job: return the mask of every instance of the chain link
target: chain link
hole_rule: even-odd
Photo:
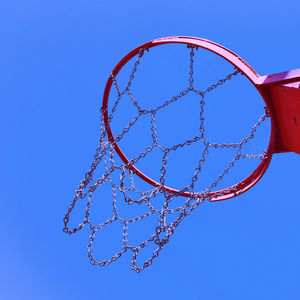
[[[186,216],[187,216],[202,203],[213,199],[209,194],[219,183],[240,158],[257,159],[266,159],[266,153],[255,155],[243,153],[242,149],[245,144],[254,137],[256,130],[269,115],[267,109],[264,114],[252,128],[249,135],[238,143],[215,143],[207,141],[205,137],[205,95],[230,80],[241,72],[237,70],[216,82],[203,91],[198,90],[194,88],[194,59],[196,46],[188,45],[190,57],[188,82],[189,87],[157,107],[150,110],[143,109],[131,92],[131,88],[139,65],[146,49],[141,49],[137,56],[126,87],[121,91],[115,76],[111,73],[111,77],[117,96],[108,118],[108,123],[111,122],[123,95],[127,94],[131,102],[137,109],[137,113],[116,137],[114,143],[107,138],[103,115],[107,112],[101,107],[100,140],[91,167],[77,188],[72,202],[68,207],[68,211],[64,218],[64,232],[72,234],[83,228],[87,223],[92,233],[89,235],[88,256],[93,265],[106,266],[118,259],[130,249],[133,253],[131,264],[131,269],[139,273],[144,269],[150,266],[163,248],[169,241],[175,230]],[[189,93],[194,93],[199,97],[200,113],[199,117],[200,121],[199,134],[193,138],[168,148],[159,144],[156,126],[156,116],[160,110],[165,108]],[[204,149],[194,170],[194,174],[190,179],[190,183],[175,194],[170,194],[164,189],[166,178],[168,157],[169,153],[202,141]],[[152,144],[147,147],[127,164],[116,165],[114,158],[114,147],[129,131],[143,115],[150,115],[151,119],[150,124]],[[235,154],[233,159],[216,179],[203,191],[199,193],[194,192],[196,182],[204,164],[210,148],[235,148]],[[146,157],[155,148],[163,152],[161,164],[159,186],[147,191],[143,191],[136,187],[133,171],[130,167]],[[92,248],[97,231],[114,222],[120,222],[122,227],[122,247],[111,258],[99,261],[94,258]],[[93,192],[104,183],[112,185],[112,208],[113,216],[104,222],[96,226],[89,220],[93,199]],[[128,245],[128,225],[155,214],[159,217],[153,233],[149,238],[137,245]],[[146,212],[129,219],[124,218],[120,213],[118,207],[118,192],[128,205],[145,205]],[[78,200],[87,197],[84,221],[72,229],[68,227],[70,216]],[[141,250],[152,242],[156,247],[150,258],[145,261],[139,268],[137,264],[137,257]],[[184,203],[184,205],[169,209],[170,202],[185,192],[189,192],[190,196]],[[93,176],[100,161],[104,161],[105,169],[103,175],[94,183]],[[150,201],[159,196],[165,201],[160,209],[154,208]],[[237,184],[229,189],[225,190],[213,195],[213,198],[237,190]],[[180,215],[171,222],[167,224],[167,216],[175,213]],[[117,183],[112,177],[117,170],[121,173]],[[128,192],[133,192],[138,196],[135,200]]]

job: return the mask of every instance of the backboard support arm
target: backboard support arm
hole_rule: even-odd
[[[290,71],[271,75],[269,75],[260,77],[260,83],[257,87],[268,105],[268,108],[273,117],[275,129],[273,132],[274,146],[273,153],[294,152],[300,154],[300,69]]]

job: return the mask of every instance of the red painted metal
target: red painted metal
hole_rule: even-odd
[[[274,128],[273,153],[292,152],[300,154],[300,88],[292,87],[275,83],[268,85],[263,85],[259,86],[262,95],[269,104],[269,109],[272,113],[272,125]]]
[[[293,152],[300,154],[300,88],[298,88],[300,83],[300,69],[266,76],[259,76],[255,70],[246,62],[236,54],[222,46],[207,40],[193,37],[183,37],[177,36],[157,39],[144,44],[138,47],[126,55],[117,65],[112,72],[112,75],[116,76],[124,65],[132,58],[139,53],[140,49],[147,49],[164,44],[174,43],[178,43],[196,46],[213,52],[226,60],[242,72],[252,83],[257,89],[265,102],[271,117],[271,133],[269,145],[267,151],[267,158],[261,162],[254,172],[238,184],[234,192],[232,191],[232,187],[220,191],[212,192],[208,195],[213,197],[211,201],[218,201],[228,199],[236,196],[246,191],[259,181],[268,167],[274,153]],[[129,164],[129,161],[119,147],[115,140],[108,121],[108,114],[107,109],[110,90],[113,82],[111,75],[107,82],[104,93],[102,107],[104,115],[104,120],[109,140],[114,144],[114,148],[124,163],[128,164],[133,172],[148,183],[156,187],[161,185],[145,175],[134,166]],[[164,186],[163,188],[170,193],[178,193],[178,190]],[[179,194],[187,197],[191,195],[186,192]],[[222,191],[222,196],[218,195]]]

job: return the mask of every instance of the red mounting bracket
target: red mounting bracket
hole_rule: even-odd
[[[273,153],[294,152],[300,154],[300,69],[271,75],[263,76],[259,78],[260,83],[256,84],[257,87],[267,104],[271,114],[272,114],[272,118],[274,130],[273,141]]]

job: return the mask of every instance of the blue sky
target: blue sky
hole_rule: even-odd
[[[299,213],[300,209],[298,192],[300,160],[298,155],[291,153],[275,155],[268,170],[260,182],[245,194],[230,200],[200,206],[178,228],[172,239],[150,268],[138,274],[130,270],[130,254],[105,268],[92,267],[87,256],[88,230],[84,229],[73,236],[64,235],[62,221],[75,189],[90,165],[98,142],[101,98],[107,78],[115,65],[129,51],[143,43],[156,38],[175,35],[196,36],[214,41],[236,52],[255,68],[260,75],[265,75],[300,68],[299,1],[290,1],[289,5],[281,1],[162,1],[17,1],[13,0],[0,3],[1,60],[0,77],[1,82],[0,97],[1,112],[0,125],[2,140],[1,155],[0,248],[0,299],[58,299],[153,299],[158,297],[168,299],[298,299],[300,295],[298,285],[300,261]],[[211,111],[219,122],[212,122],[217,131],[225,126],[220,120],[231,113],[232,127],[228,132],[240,133],[240,123],[256,110],[256,102],[239,86],[236,90],[244,104],[239,106],[226,101],[227,95]],[[155,77],[144,77],[148,89],[137,87],[137,91],[153,98],[164,93],[163,86],[178,88],[179,80],[175,85],[171,75],[158,59],[158,66],[163,69],[154,76],[165,79],[160,90],[151,90],[151,85],[160,84],[162,80],[150,81]],[[119,242],[114,229],[107,229],[97,240],[97,255],[112,253]],[[178,184],[184,179],[185,164],[181,162],[196,156],[184,153],[174,164],[170,180]],[[164,120],[175,121],[167,130],[175,137],[186,132],[174,116],[165,116]],[[111,202],[109,191],[105,191],[95,206],[101,215]],[[185,69],[184,61],[180,61],[170,52],[169,60],[180,71]],[[258,148],[269,139],[266,135],[258,138]],[[211,75],[220,69],[213,64],[207,72]],[[218,168],[219,160],[211,163],[210,168]],[[130,147],[136,148],[134,142],[129,142]],[[80,220],[80,206],[76,216]],[[137,134],[143,136],[143,128]],[[178,180],[178,174],[184,176]]]

